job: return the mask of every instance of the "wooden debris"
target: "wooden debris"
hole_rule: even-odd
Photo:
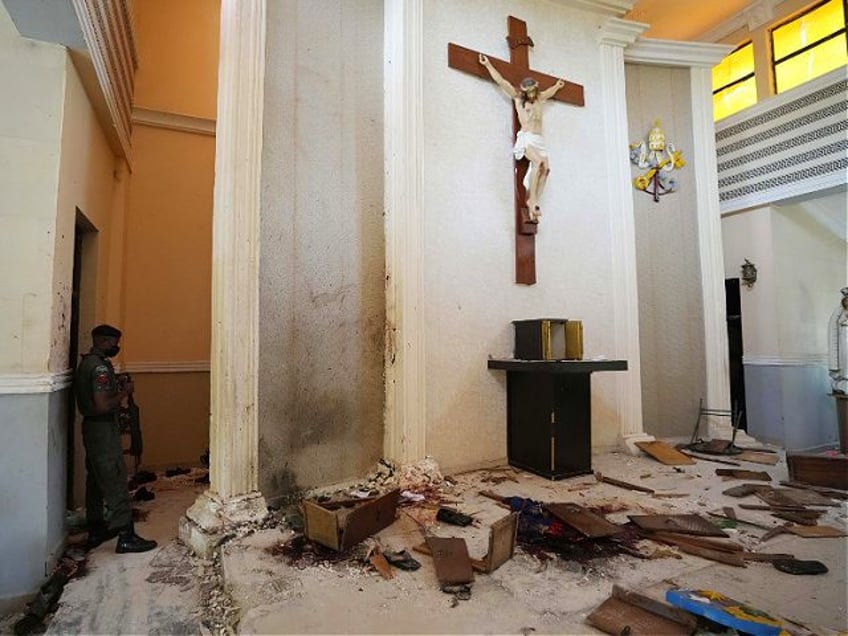
[[[654,515],[629,515],[629,519],[642,529],[654,532],[664,531],[707,536],[727,537],[728,535],[717,526],[709,521],[695,514],[685,514],[667,515],[658,514]]]
[[[442,586],[472,583],[474,579],[471,560],[469,556],[465,540],[460,538],[445,538],[429,536],[426,541],[427,546],[430,550],[433,559],[437,578]]]
[[[773,553],[743,552],[741,557],[746,561],[769,562],[776,560],[783,559],[790,559],[795,558],[793,554]]]
[[[789,533],[789,523],[778,526],[772,528],[768,531],[760,538],[760,542],[764,542],[772,538],[781,534]]]
[[[668,492],[654,492],[651,497],[658,498],[683,498],[692,496],[688,493]]]
[[[737,462],[727,460],[717,459],[713,457],[706,456],[682,449],[679,449],[681,453],[691,458],[706,461],[727,465],[736,466],[742,466]]]
[[[600,482],[620,487],[625,489],[648,493],[649,494],[654,494],[655,492],[653,489],[619,480],[605,476],[599,472],[595,472],[596,479]]]
[[[636,442],[636,446],[655,459],[666,465],[690,465],[695,463],[692,458],[687,456],[668,444],[661,441],[644,441],[642,442]]]
[[[794,489],[809,490],[820,494],[827,497],[843,500],[848,500],[848,492],[825,487],[815,486],[793,481],[780,481],[780,484]]]
[[[831,526],[823,525],[810,526],[789,524],[786,529],[795,535],[807,538],[825,538],[846,537],[848,534],[843,530]]]
[[[691,535],[673,532],[655,532],[648,535],[649,538],[658,540],[676,545],[679,543],[685,543],[726,552],[739,552],[744,550],[744,546],[730,539]]]
[[[493,523],[490,530],[488,551],[483,560],[486,573],[491,573],[513,557],[517,534],[519,513],[513,513]],[[472,559],[472,568],[474,564]]]
[[[589,538],[594,538],[614,536],[623,532],[622,528],[610,522],[602,516],[573,503],[552,503],[545,505],[546,510],[552,515],[564,523],[574,528]]]
[[[606,633],[616,636],[623,634],[630,636],[653,636],[660,634],[671,636],[680,636],[692,634],[698,626],[693,616],[683,611],[641,594],[623,589],[615,585],[611,596],[586,618],[589,624]]]
[[[369,562],[374,566],[384,579],[390,580],[394,578],[394,573],[390,565],[382,553],[379,548],[375,548],[368,558]]]
[[[773,465],[777,464],[779,460],[779,456],[772,453],[766,453],[747,450],[735,455],[735,458],[741,461],[745,461],[755,463]]]
[[[753,471],[741,469],[716,469],[716,475],[721,476],[726,476],[738,479],[745,479],[757,481],[765,481],[770,482],[771,478],[768,473],[761,471]]]
[[[782,511],[776,511],[771,513],[774,517],[784,520],[793,522],[801,525],[812,526],[817,525],[817,517],[811,517],[798,512]]]
[[[742,524],[748,525],[759,528],[769,530],[774,526],[761,523],[740,518],[737,516],[731,517],[715,512],[708,512],[708,516],[709,515],[713,517],[725,519],[729,519]]]
[[[753,494],[761,489],[771,487],[762,484],[750,483],[746,483],[740,485],[734,486],[723,491],[724,495],[735,497],[744,497]]]

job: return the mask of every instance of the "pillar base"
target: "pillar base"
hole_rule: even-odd
[[[208,491],[201,494],[180,520],[178,526],[178,538],[196,554],[203,558],[210,558],[223,539],[235,527],[242,524],[261,522],[267,515],[267,505],[263,496],[258,491],[223,500]]]
[[[638,433],[622,434],[618,445],[626,452],[631,455],[636,456],[643,452],[636,445],[637,442],[649,442],[656,441],[656,437],[643,432],[636,432]]]

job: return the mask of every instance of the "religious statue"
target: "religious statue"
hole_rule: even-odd
[[[542,135],[542,107],[545,102],[556,94],[566,83],[559,78],[554,85],[540,92],[538,84],[533,78],[525,78],[517,88],[512,86],[493,66],[486,55],[480,53],[479,61],[487,70],[494,81],[513,101],[521,128],[517,134],[513,150],[514,159],[519,160],[526,157],[530,164],[524,180],[524,186],[527,193],[526,203],[530,222],[537,223],[542,214],[539,202],[550,171],[548,157]]]
[[[848,286],[841,289],[842,298],[840,304],[831,315],[828,328],[828,343],[829,347],[828,364],[829,373],[832,380],[832,389],[834,394],[848,394]]]
[[[658,202],[660,196],[676,191],[680,185],[674,171],[683,167],[686,163],[682,156],[682,152],[675,150],[674,145],[666,142],[665,135],[661,127],[661,121],[657,119],[649,133],[647,146],[645,141],[630,144],[630,160],[641,169],[648,169],[645,173],[635,178],[633,182],[636,189],[653,195],[654,201]]]

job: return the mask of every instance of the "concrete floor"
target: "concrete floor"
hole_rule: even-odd
[[[522,551],[492,574],[476,576],[470,601],[458,601],[440,591],[429,556],[416,555],[423,565],[417,572],[395,571],[395,578],[387,581],[356,559],[297,568],[270,550],[293,535],[288,526],[270,527],[226,543],[217,563],[192,558],[175,540],[176,520],[202,488],[190,482],[168,483],[161,480],[153,485],[157,499],[139,506],[150,510],[147,521],[138,524],[139,533],[161,541],[158,550],[141,555],[115,555],[112,541],[91,554],[88,575],[67,585],[59,608],[49,625],[48,633],[148,633],[191,634],[223,631],[219,619],[231,608],[238,634],[326,633],[528,633],[599,634],[584,620],[609,594],[614,583],[660,598],[669,586],[713,589],[771,613],[802,623],[818,634],[847,631],[846,538],[808,539],[783,534],[761,544],[762,529],[741,525],[729,531],[733,538],[755,552],[789,552],[802,559],[817,559],[827,564],[831,572],[820,576],[794,576],[777,571],[770,564],[755,562],[742,569],[680,554],[649,560],[622,555],[581,564],[557,559],[544,562]],[[609,476],[654,488],[659,492],[687,493],[687,498],[660,498],[599,483],[589,476],[553,482],[525,473],[516,473],[517,482],[487,483],[487,471],[455,476],[457,485],[443,487],[444,494],[462,503],[451,504],[479,519],[480,527],[458,528],[435,522],[433,508],[403,508],[396,522],[376,537],[385,549],[409,548],[422,542],[421,522],[435,535],[465,537],[472,557],[481,557],[487,548],[488,524],[506,514],[495,502],[477,494],[482,489],[544,501],[572,501],[587,505],[608,505],[621,509],[607,516],[613,522],[625,522],[627,514],[710,511],[745,501],[721,495],[722,490],[740,481],[725,482],[714,474],[719,464],[700,462],[677,471],[650,458],[613,453],[593,457],[594,468]],[[820,523],[846,528],[848,504],[829,509]],[[787,477],[784,461],[773,467],[746,463],[741,467],[770,472],[774,484]],[[778,525],[766,512],[736,510],[743,518]],[[660,546],[645,541],[642,550],[649,553]],[[9,620],[0,623],[0,631],[8,631]]]

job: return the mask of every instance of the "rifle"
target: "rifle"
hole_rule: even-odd
[[[143,439],[140,424],[140,411],[138,406],[135,402],[133,396],[129,394],[127,407],[121,407],[119,414],[122,432],[127,432],[130,436],[130,447],[124,450],[124,454],[128,454],[133,456],[135,461],[135,472],[137,473],[140,467],[143,450]],[[128,382],[130,379],[129,374],[123,374]]]

